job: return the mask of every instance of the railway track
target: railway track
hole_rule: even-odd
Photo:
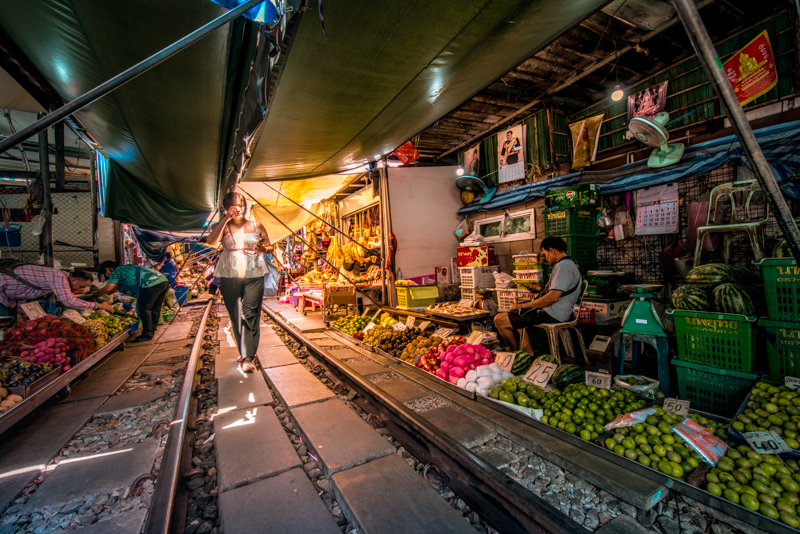
[[[360,349],[344,335],[333,329],[320,329],[312,336],[265,304],[264,311],[311,354],[313,359],[325,368],[329,377],[357,393],[353,400],[367,412],[377,414],[391,433],[406,449],[423,462],[435,464],[449,480],[449,486],[496,529],[502,532],[586,532],[579,524],[462,444],[450,437],[427,419],[383,391],[380,383],[374,383],[348,365],[345,359],[332,356],[330,348],[314,342],[314,336],[323,334],[354,350]],[[547,458],[567,470],[578,473],[595,485],[636,505],[638,522],[647,526],[648,518],[658,516],[669,500],[680,499],[681,504],[702,512],[709,522],[717,522],[747,532],[765,532],[784,534],[795,532],[787,526],[712,495],[696,487],[622,458],[612,452],[595,446],[545,425],[532,429],[529,421],[523,423],[520,415],[510,410],[501,411],[506,425],[517,420],[521,423],[509,431],[517,439],[528,430],[537,436],[527,443],[530,450],[547,457],[546,446],[553,450],[560,447],[561,462],[553,456]],[[417,382],[447,397],[448,389],[436,385],[436,379],[421,378]],[[487,412],[480,404],[473,401],[468,406],[487,419]],[[592,473],[579,471],[580,463],[595,463],[596,471]],[[410,377],[415,374],[390,366]],[[535,441],[540,441],[542,449],[537,449]],[[458,403],[458,396],[449,396]]]
[[[495,529],[505,534],[542,533],[571,534],[586,533],[585,529],[553,506],[526,489],[466,447],[442,432],[427,420],[382,391],[343,362],[328,356],[324,349],[292,328],[288,323],[264,306],[264,311],[288,333],[307,349],[328,370],[329,376],[358,394],[353,399],[364,411],[378,415],[382,423],[403,446],[423,463],[435,465],[447,480],[447,484]]]
[[[72,383],[71,392],[65,396],[40,397],[35,408],[4,432],[0,452],[0,529],[3,533],[24,532],[59,532],[97,525],[103,531],[138,534],[146,522],[148,532],[168,532],[178,516],[181,453],[193,423],[192,393],[197,373],[197,358],[203,344],[204,330],[212,306],[211,301],[204,306],[196,334],[190,335],[202,306],[185,306],[171,324],[161,326],[154,341],[124,345],[126,333],[80,365],[81,380]],[[47,390],[57,391],[67,386],[64,377],[47,386]]]

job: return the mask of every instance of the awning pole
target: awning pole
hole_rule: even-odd
[[[43,254],[43,262],[46,267],[54,267],[53,246],[52,219],[52,213],[53,209],[52,204],[50,174],[49,146],[48,141],[48,129],[43,129],[38,132],[39,170],[39,179],[42,190],[42,213],[45,219],[40,239],[40,249]],[[37,115],[41,118],[44,114]]]
[[[176,42],[126,70],[93,89],[61,107],[24,129],[0,142],[0,154],[14,147],[30,137],[71,115],[171,57],[264,1],[266,9],[274,8],[273,3],[262,0],[249,0],[238,7],[220,16]],[[265,17],[268,20],[272,18],[268,12]]]
[[[720,59],[697,9],[691,0],[673,0],[674,5],[700,61],[715,91],[719,97],[753,171],[771,206],[794,257],[800,260],[800,231],[794,221],[785,200],[773,175],[769,165],[755,137],[745,114],[725,73]]]

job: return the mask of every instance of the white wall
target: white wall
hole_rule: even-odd
[[[463,206],[459,189],[455,187],[456,167],[448,167],[389,168],[389,191],[391,206],[392,228],[398,242],[396,268],[400,269],[405,279],[433,273],[436,266],[449,266],[450,258],[455,257],[458,243],[452,232],[460,220],[457,211]]]

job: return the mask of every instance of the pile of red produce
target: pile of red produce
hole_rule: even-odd
[[[27,350],[29,356],[35,354],[37,344],[53,339],[53,346],[61,343],[60,356],[66,358],[67,353],[71,354],[74,362],[82,361],[96,350],[94,340],[86,328],[68,319],[54,316],[45,316],[37,319],[19,323],[5,333],[4,340],[0,349],[0,357],[11,358],[25,357],[21,354]]]
[[[47,363],[55,365],[63,365],[62,370],[67,372],[70,368],[69,361],[67,354],[67,348],[64,338],[50,338],[47,340],[36,344],[31,351],[23,351],[19,354],[26,362],[39,363]]]
[[[481,365],[486,365],[493,362],[492,354],[489,350],[479,345],[473,345],[465,344],[466,340],[460,336],[445,340],[439,344],[433,346],[415,362],[416,366],[434,374],[438,377],[453,384],[457,383],[459,378],[464,377],[468,371],[476,368]]]

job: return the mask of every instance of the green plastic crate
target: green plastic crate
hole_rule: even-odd
[[[580,235],[595,236],[597,229],[596,221],[597,219],[597,210],[594,208],[568,208],[564,209],[549,211],[544,214],[545,232],[546,236]]]
[[[403,286],[396,287],[398,300],[398,308],[418,308],[427,307],[435,304],[438,294],[438,286]]]
[[[749,392],[758,380],[759,375],[710,367],[673,359],[672,364],[676,367],[679,398],[687,400],[691,403],[692,409],[713,413],[729,418],[734,416]]]
[[[670,310],[666,312],[674,318],[678,352],[678,359],[683,362],[729,370],[749,373],[753,371],[755,364],[755,353],[757,326],[757,317],[750,317],[742,315],[680,310]]]
[[[763,319],[758,323],[765,331],[767,355],[769,370],[769,375],[771,379],[778,381],[782,384],[785,376],[800,377],[800,323],[785,322]]]
[[[767,258],[754,262],[760,269],[765,290],[768,318],[774,321],[800,322],[800,268],[794,258]]]
[[[585,263],[589,264],[597,262],[598,243],[598,239],[595,235],[589,236],[570,235],[568,236],[561,236],[567,244],[568,254],[576,263],[581,264]]]

